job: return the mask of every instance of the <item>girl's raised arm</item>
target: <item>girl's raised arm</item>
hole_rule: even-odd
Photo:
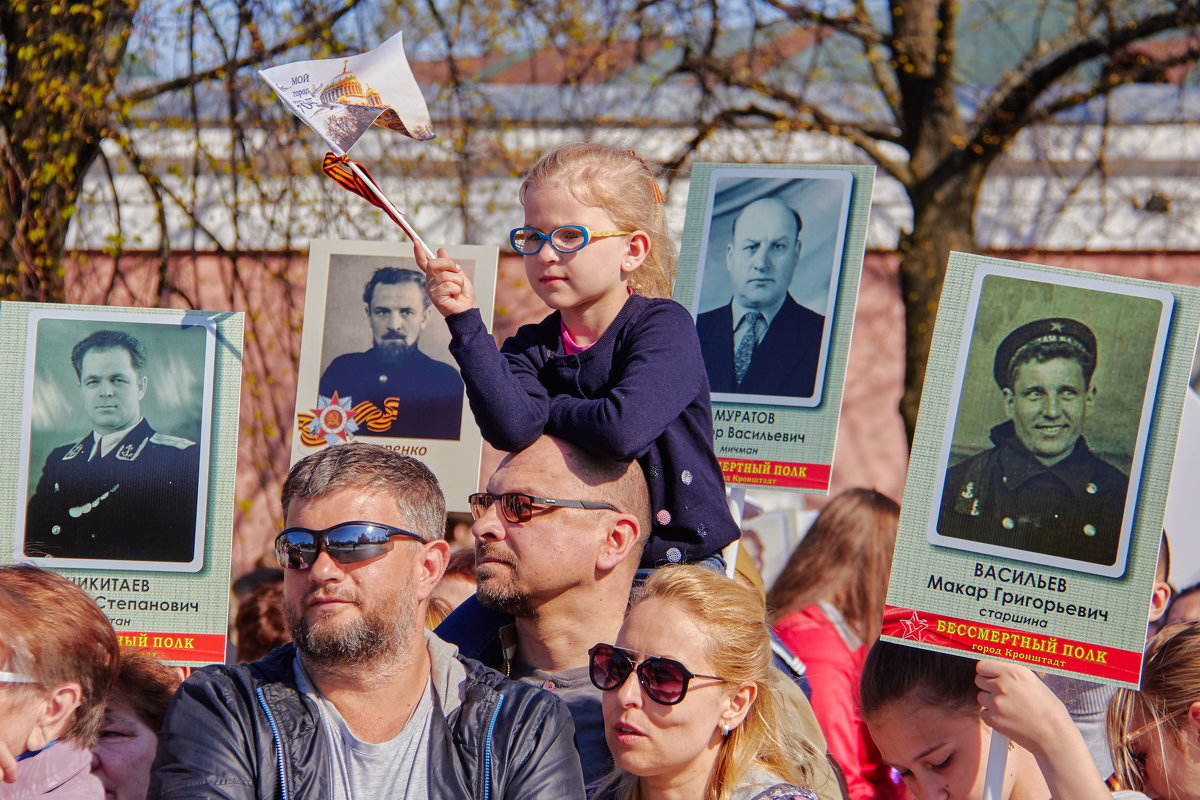
[[[414,247],[414,254],[418,265],[426,277],[426,289],[432,304],[443,316],[448,316],[468,310],[477,306],[472,284],[470,280],[458,264],[449,258],[445,249],[440,247],[437,252],[437,258],[430,260],[421,247]]]

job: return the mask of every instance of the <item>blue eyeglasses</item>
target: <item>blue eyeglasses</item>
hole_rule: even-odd
[[[539,253],[545,244],[549,243],[553,250],[561,254],[567,254],[577,252],[587,245],[593,238],[602,238],[614,236],[629,235],[631,231],[593,231],[583,225],[565,225],[554,229],[546,234],[534,228],[526,227],[515,228],[510,233],[510,243],[515,251],[524,255],[533,255]]]

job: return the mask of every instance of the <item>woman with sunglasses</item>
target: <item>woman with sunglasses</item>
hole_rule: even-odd
[[[871,649],[864,665],[860,691],[863,716],[885,762],[898,771],[915,800],[982,800],[992,737],[997,734],[1009,737],[1002,789],[993,800],[1113,800],[1067,710],[1040,678],[1024,666],[993,660],[979,661],[879,640]],[[1130,792],[1123,799],[1146,798]]]
[[[633,601],[615,643],[600,643],[590,650],[591,681],[604,692],[602,702],[607,740],[617,768],[593,796],[609,800],[660,800],[685,798],[699,800],[816,799],[806,787],[822,755],[789,726],[779,710],[770,672],[771,642],[762,604],[756,592],[699,566],[673,566],[653,572]]]
[[[1153,638],[1145,653],[1140,690],[1120,689],[1110,703],[1108,720],[1110,745],[1116,780],[1125,788],[1140,790],[1155,800],[1200,800],[1200,622],[1192,621],[1166,627]]]

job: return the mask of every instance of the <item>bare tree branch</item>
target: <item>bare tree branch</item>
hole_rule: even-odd
[[[882,42],[872,43],[863,41],[864,55],[871,70],[872,75],[890,110],[894,120],[901,120],[903,99],[893,71],[889,64],[889,59]],[[856,12],[861,19],[868,19],[868,12],[864,0],[854,0]]]
[[[866,49],[886,43],[886,37],[869,22],[864,14],[857,13],[852,16],[832,16],[814,9],[803,3],[794,5],[780,0],[766,0],[767,4],[784,14],[788,20],[798,24],[816,24],[853,37],[859,40]],[[855,2],[856,7],[861,4]]]
[[[1151,83],[1161,78],[1165,71],[1173,67],[1195,62],[1200,56],[1200,41],[1196,41],[1187,50],[1166,59],[1154,60],[1103,76],[1099,81],[1086,89],[1066,94],[1031,110],[1022,120],[1023,125],[1034,124],[1049,120],[1057,114],[1080,105],[1101,96],[1106,96],[1119,85],[1134,83]]]
[[[343,4],[322,18],[309,23],[291,36],[270,48],[257,50],[250,55],[239,59],[233,59],[204,71],[192,73],[129,93],[122,98],[134,104],[146,101],[163,94],[222,78],[241,69],[261,63],[318,37],[326,31],[336,22],[359,5],[362,0],[345,0]]]
[[[1200,17],[1200,10],[1194,0],[1184,0],[1173,10],[1134,20],[1080,40],[1060,50],[1039,66],[1016,70],[1008,80],[1002,82],[975,116],[972,139],[978,142],[984,136],[997,137],[1006,142],[1020,128],[1021,120],[1031,119],[1031,110],[1045,92],[1084,63],[1111,53],[1119,52],[1131,43],[1197,22]]]

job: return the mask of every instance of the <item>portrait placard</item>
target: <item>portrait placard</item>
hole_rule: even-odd
[[[10,419],[20,419],[0,460],[0,477],[11,489],[0,504],[0,545],[8,561],[35,564],[61,573],[92,594],[113,623],[122,645],[151,650],[168,662],[195,666],[224,660],[241,367],[241,314],[12,303],[0,304],[0,326],[9,355],[0,367],[20,390],[8,396]]]
[[[292,433],[292,462],[328,445],[353,440],[375,442],[424,461],[437,476],[451,511],[467,511],[466,495],[477,490],[482,439],[466,401],[458,367],[449,352],[450,332],[441,314],[428,303],[423,276],[410,250],[392,243],[316,240],[311,243],[295,424]],[[472,280],[483,319],[491,319],[499,250],[493,247],[457,246],[446,249]]]
[[[675,298],[693,312],[713,399],[715,448],[727,484],[828,492],[847,359],[863,259],[874,172],[871,166],[697,164],[693,167]]]
[[[1017,661],[1038,669],[1125,685],[1137,685],[1170,472],[1200,316],[1200,290],[956,253],[950,258],[932,344],[903,501],[883,635],[907,644]]]

